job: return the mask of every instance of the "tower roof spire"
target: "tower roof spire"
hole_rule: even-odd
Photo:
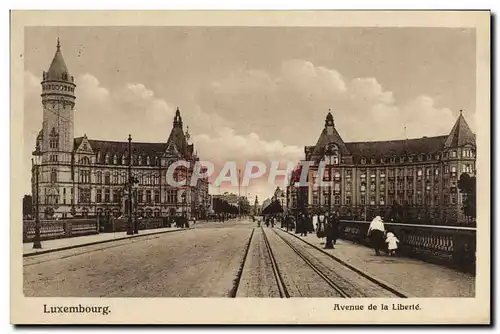
[[[475,136],[466,121],[463,115],[463,111],[461,108],[459,116],[445,142],[445,147],[459,147],[468,144],[475,145]]]
[[[330,126],[334,126],[334,121],[333,116],[331,110],[331,108],[330,108],[325,120],[325,127]]]
[[[57,48],[54,56],[48,71],[44,80],[54,80],[69,81],[70,76],[67,68],[66,64],[62,55],[60,41],[58,36],[57,41]]]

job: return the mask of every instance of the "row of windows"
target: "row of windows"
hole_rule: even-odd
[[[438,161],[443,157],[444,159],[449,158],[457,158],[457,150],[453,150],[449,152],[444,152],[441,156],[441,154],[434,154],[434,160]],[[371,164],[377,164],[378,162],[382,164],[389,162],[392,163],[396,163],[396,157],[395,156],[388,158],[381,158],[378,160],[375,158],[369,158]],[[433,154],[418,154],[417,157],[417,161],[433,161]],[[416,156],[412,155],[407,156],[403,156],[399,157],[398,162],[401,163],[410,162],[414,162]],[[471,158],[475,157],[475,152],[471,149],[464,149],[462,152],[462,157]],[[361,164],[367,164],[368,159],[365,157],[361,157]]]
[[[121,198],[121,194],[120,190],[115,189],[112,193],[113,196],[111,198],[111,189],[96,189],[96,203],[119,203]],[[152,192],[151,190],[142,191],[144,190],[138,190],[136,195],[138,203],[153,203],[153,197],[155,203],[160,203],[160,192],[156,190],[157,191]],[[90,189],[81,189],[80,194],[79,201],[82,203],[90,203]],[[167,193],[167,203],[177,203],[177,190],[168,190]]]
[[[132,155],[132,165],[136,165],[155,166],[159,167],[161,164],[161,160],[157,157],[152,158],[149,156],[142,156]],[[106,154],[102,163],[112,165],[128,165],[128,156],[126,152],[121,158],[116,155],[111,156],[110,154]],[[80,164],[90,164],[91,162],[88,157],[82,157],[80,160]],[[96,157],[96,163],[98,163],[102,160],[99,152]],[[83,148],[85,150],[87,150],[87,145],[88,144],[84,143]]]
[[[380,178],[391,177],[400,176],[398,177],[407,176],[413,176],[415,170],[417,176],[423,176],[424,170],[426,176],[439,175],[440,171],[440,168],[426,167],[428,168],[420,168],[416,169],[410,168],[389,169],[386,176],[386,170],[378,170],[374,169],[369,172],[370,178],[376,178],[377,174],[378,174]],[[341,178],[340,170],[335,170],[331,171],[325,168],[323,176],[325,181],[337,180]],[[452,174],[456,175],[457,171],[457,166],[452,166],[446,165],[443,170],[444,174]],[[462,164],[462,172],[472,173],[474,170],[473,164]],[[345,173],[346,180],[352,177],[352,170],[346,168]],[[367,178],[367,174],[368,174],[366,170],[360,170],[360,178]],[[313,183],[315,182],[318,175],[313,173]]]
[[[367,196],[360,196],[360,205],[391,205],[397,202],[395,196],[388,196],[388,201],[386,204],[385,196],[379,196],[378,199],[374,196],[370,196],[367,203]],[[424,201],[424,199],[421,195],[417,195],[416,200],[411,196],[400,198],[403,202],[409,205],[423,205],[424,203],[429,205],[432,204],[431,197],[427,196]],[[450,195],[443,195],[443,204],[457,204],[457,198],[456,194]],[[334,195],[332,205],[341,205],[341,199],[340,195]],[[345,196],[345,205],[352,205],[352,196]],[[319,205],[319,200],[318,196],[313,196],[313,205]],[[439,204],[439,196],[435,195],[433,198],[435,204]],[[323,200],[321,205],[327,205],[328,201]]]
[[[98,184],[123,184],[127,183],[128,179],[128,174],[125,172],[121,173],[115,172],[103,172],[98,171],[95,175],[95,182]],[[157,185],[161,182],[158,174],[139,174],[134,176],[137,180],[140,185]],[[80,170],[80,178],[79,176],[80,183],[91,183],[91,170]]]

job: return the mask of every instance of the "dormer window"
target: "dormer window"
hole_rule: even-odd
[[[413,162],[414,158],[413,154],[412,156],[411,154],[408,158],[408,160],[410,163]]]
[[[146,164],[149,165],[151,164],[150,159],[150,158],[148,155],[146,159]]]
[[[371,158],[371,164],[376,164],[376,159],[375,158]]]
[[[364,158],[361,158],[361,164],[366,164],[366,158],[362,157]]]
[[[390,160],[391,163],[395,163],[396,159],[395,155],[394,157],[393,155]]]
[[[458,153],[454,150],[450,152],[451,159],[452,158],[456,158],[457,154]]]
[[[138,159],[138,165],[142,165],[143,161],[143,157],[141,156],[139,156]]]
[[[384,164],[386,160],[383,156],[380,160],[380,163],[383,164]]]
[[[418,156],[418,160],[421,161],[423,161],[424,155],[423,154],[419,154]]]
[[[435,155],[435,160],[440,160],[440,155],[438,154]]]
[[[427,156],[427,161],[431,161],[432,160],[432,156],[433,155],[429,154]]]

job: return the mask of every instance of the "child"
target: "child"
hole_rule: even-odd
[[[399,241],[395,235],[391,232],[388,232],[386,238],[385,242],[388,244],[389,256],[394,256],[397,248],[398,248],[398,245]]]

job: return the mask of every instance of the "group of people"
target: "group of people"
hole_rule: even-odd
[[[328,213],[328,212],[317,214],[311,214],[303,211],[302,213],[286,215],[282,217],[269,217],[269,220],[265,220],[267,226],[271,225],[272,228],[276,222],[281,221],[281,228],[285,228],[288,230],[295,229],[296,234],[300,234],[302,236],[306,236],[310,233],[315,233],[321,239],[326,238],[325,245],[325,249],[333,249],[339,236],[339,216],[338,212]]]

